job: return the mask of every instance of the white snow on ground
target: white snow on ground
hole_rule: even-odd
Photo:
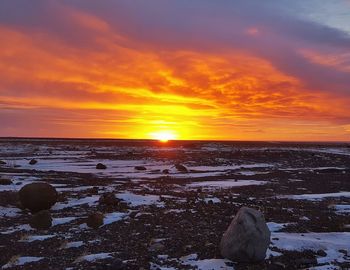
[[[298,200],[321,200],[325,198],[347,197],[350,197],[350,192],[340,192],[336,193],[332,193],[316,194],[309,194],[291,195],[277,196],[277,198],[284,198]]]
[[[100,253],[96,254],[91,254],[79,257],[75,262],[79,262],[86,261],[91,262],[95,261],[100,260],[111,258],[113,258],[112,253]]]
[[[348,148],[340,147],[336,147],[338,148],[328,148],[312,149],[308,150],[310,151],[324,153],[328,153],[342,155],[350,155],[350,149]],[[306,151],[309,149],[305,149]]]
[[[84,156],[82,152],[77,151],[74,156],[70,151],[68,155],[50,155],[50,159],[47,155],[39,156],[34,156],[38,163],[34,165],[29,165],[30,158],[22,159],[14,159],[10,161],[24,169],[35,169],[41,171],[60,171],[82,173],[90,173],[99,175],[135,179],[150,179],[165,176],[162,172],[165,169],[169,170],[169,175],[174,178],[193,177],[202,177],[223,175],[229,171],[240,169],[268,168],[274,165],[264,163],[236,165],[218,166],[199,166],[187,167],[190,171],[187,173],[182,173],[176,170],[173,164],[150,160],[123,160],[89,159]],[[104,163],[108,168],[104,170],[97,170],[95,167],[97,163]],[[142,166],[146,167],[147,171],[141,171],[135,170],[135,166]]]
[[[164,267],[154,263],[151,263],[150,266],[150,270],[178,270],[177,268],[171,267]]]
[[[115,213],[110,213],[105,215],[104,218],[104,222],[103,226],[119,221],[125,218],[128,214],[127,213],[113,212]]]
[[[220,176],[225,174],[226,173],[221,171],[213,172],[204,172],[196,171],[198,172],[193,172],[183,173],[171,174],[170,172],[170,176],[173,178],[194,178],[205,177],[216,176]]]
[[[231,261],[224,259],[207,259],[199,260],[197,254],[191,254],[187,256],[185,256],[180,258],[180,262],[184,265],[188,265],[190,266],[197,267],[197,269],[204,270],[213,270],[211,269],[220,270],[233,270],[234,268],[227,265],[226,262],[230,264]]]
[[[213,166],[192,166],[187,168],[190,170],[200,171],[213,172],[219,171],[223,172],[231,170],[244,169],[263,168],[267,168],[275,166],[273,164],[261,163],[257,163],[255,164],[249,164],[233,165]]]
[[[270,171],[265,172],[253,171],[239,171],[238,173],[241,175],[248,176],[252,176],[262,174],[268,174],[269,172]]]
[[[185,186],[192,188],[202,187],[215,188],[228,188],[245,186],[256,185],[260,185],[268,183],[266,181],[246,180],[231,180],[227,179],[229,180],[215,181],[211,181],[195,182],[191,183]]]
[[[64,224],[69,223],[77,219],[77,217],[64,217],[62,218],[53,218],[52,225],[53,226],[61,225]]]
[[[268,248],[266,252],[266,254],[265,259],[269,259],[271,257],[277,257],[283,255],[283,254],[279,252],[273,251],[269,248]]]
[[[67,249],[70,248],[78,248],[84,245],[84,242],[82,241],[77,241],[73,242],[69,242],[67,243],[62,247]]]
[[[10,177],[13,183],[14,184],[8,185],[0,185],[0,192],[5,191],[18,191],[24,186],[38,180],[38,178],[29,176],[24,179],[23,180],[23,175],[19,175],[21,174]]]
[[[57,236],[55,235],[34,235],[30,236],[26,236],[20,240],[18,241],[21,242],[26,242],[43,241]]]
[[[165,213],[181,213],[187,211],[184,209],[171,209],[164,212]]]
[[[268,222],[267,225],[271,233],[272,232],[277,232],[284,228],[285,228],[285,226],[292,224],[290,223],[282,223]]]
[[[335,205],[334,207],[336,211],[337,214],[350,214],[350,205],[348,204],[346,205]]]
[[[271,234],[271,239],[279,239],[277,240],[272,240],[271,246],[273,246],[283,250],[296,250],[300,251],[309,249],[314,251],[323,250],[327,253],[327,256],[318,258],[318,263],[329,263],[335,260],[339,262],[345,261],[345,255],[338,250],[346,250],[349,254],[350,250],[350,233],[348,232],[319,233],[280,233],[276,232]]]
[[[308,170],[306,171],[322,170],[331,169],[344,170],[347,168],[343,167],[292,167],[288,168],[279,168],[279,170],[286,171],[303,171]]]
[[[90,173],[118,177],[139,177],[137,178],[147,177],[152,174],[152,170],[160,170],[156,177],[162,176],[161,170],[165,169],[169,169],[174,165],[160,162],[145,160],[111,160],[91,159],[83,158],[80,156],[65,158],[66,157],[58,158],[48,158],[44,155],[42,159],[35,157],[38,163],[34,165],[27,164],[31,159],[17,159],[12,161],[21,166],[24,169],[34,169],[42,171],[49,171],[51,170],[56,171],[82,173]],[[108,169],[102,170],[96,169],[96,163],[102,163],[106,165]],[[135,166],[144,166],[148,169],[145,171],[139,171],[135,170]]]
[[[282,253],[270,250],[273,248],[277,248],[281,250],[297,250],[295,251],[312,250],[314,251],[323,250],[328,254],[324,257],[318,257],[317,260],[319,264],[323,264],[327,263],[328,268],[324,268],[324,266],[316,267],[313,269],[339,269],[331,263],[334,261],[343,262],[349,259],[345,254],[338,250],[344,250],[350,252],[350,232],[320,233],[292,233],[274,232],[280,229],[289,223],[281,223],[269,222],[268,227],[272,232],[271,239],[279,239],[277,240],[272,240],[270,247],[267,251],[266,258],[280,256],[282,255]],[[177,259],[170,259],[166,256],[163,261],[168,261],[176,260],[185,265],[196,267],[200,270],[212,270],[229,269],[233,270],[234,268],[225,264],[232,262],[224,259],[207,259],[199,260],[197,254],[191,254]],[[172,269],[164,266],[153,265],[163,269]]]
[[[342,155],[350,155],[350,149],[345,147],[340,146],[339,147],[335,147],[315,148],[310,148],[304,147],[306,148],[287,147],[283,147],[271,148],[272,147],[266,148],[261,148],[263,147],[255,148],[242,148],[242,150],[247,151],[258,150],[263,151],[267,150],[274,151],[302,151],[309,152],[324,153],[328,153]]]
[[[41,260],[45,258],[43,257],[37,257],[25,256],[23,257],[19,257],[10,262],[3,266],[2,265],[2,269],[5,269],[10,268],[16,266],[20,266],[24,265],[28,263],[36,262]]]
[[[24,224],[22,225],[14,226],[9,228],[5,231],[0,231],[0,234],[11,234],[15,232],[22,231],[29,231],[33,230],[28,224]]]
[[[204,201],[207,203],[211,202],[210,201],[214,203],[220,203],[221,201],[219,198],[215,197],[207,197],[209,198],[205,198]]]
[[[85,197],[80,199],[70,199],[68,202],[62,203],[63,202],[57,203],[50,209],[55,210],[61,210],[66,208],[79,206],[84,204],[88,204],[89,206],[93,206],[99,200],[100,196],[96,195],[92,195],[92,196]]]
[[[0,206],[0,217],[15,217],[20,215],[21,210],[17,208],[13,207],[6,207]]]
[[[76,192],[88,190],[94,187],[95,186],[81,186],[79,187],[59,187],[55,189],[59,192]]]
[[[156,195],[139,195],[129,192],[126,192],[117,194],[116,193],[116,197],[125,201],[132,206],[149,205],[156,204],[156,205],[161,207],[165,205],[164,204],[163,202],[160,202],[160,196]]]

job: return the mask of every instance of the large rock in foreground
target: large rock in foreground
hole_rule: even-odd
[[[267,226],[263,215],[260,211],[246,207],[242,207],[239,211],[222,237],[220,247],[221,255],[226,258],[236,262],[257,262],[265,259],[267,249],[270,243],[270,236],[271,234]]]
[[[33,214],[42,210],[48,210],[57,202],[58,194],[55,188],[49,184],[42,182],[36,182],[27,185],[21,188],[19,195],[20,201],[23,207],[29,209]]]
[[[29,223],[32,228],[39,229],[49,229],[52,225],[52,218],[50,212],[47,210],[43,210],[35,214],[30,218]]]

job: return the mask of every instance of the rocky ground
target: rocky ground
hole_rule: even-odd
[[[44,140],[3,140],[0,144],[0,266],[4,269],[214,269],[350,269],[350,146],[345,144],[230,143],[186,142],[172,142],[164,143],[141,141]],[[264,262],[252,264],[233,263],[220,257],[219,244],[222,235],[241,206],[249,206],[263,212],[271,232],[271,244]],[[53,226],[47,230],[32,229],[28,224],[31,214],[26,210],[22,210],[18,200],[18,190],[26,184],[37,181],[44,181],[54,186],[59,193],[59,200],[52,208]],[[99,212],[104,214],[103,226],[97,229],[87,228],[86,221],[88,214]],[[118,200],[111,201],[99,199],[105,194],[113,194]],[[106,169],[95,169],[98,163],[106,165]],[[187,168],[185,172],[174,164],[181,164]]]

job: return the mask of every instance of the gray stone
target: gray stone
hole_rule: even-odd
[[[257,262],[265,259],[267,249],[270,243],[270,238],[271,234],[267,226],[263,215],[260,211],[246,207],[242,207],[232,221],[230,225],[222,237],[220,247],[221,255],[226,258],[236,262]]]

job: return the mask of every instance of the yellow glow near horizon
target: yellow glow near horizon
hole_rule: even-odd
[[[152,132],[150,135],[152,136],[150,137],[156,140],[159,140],[160,142],[164,142],[164,143],[169,141],[170,140],[174,140],[178,137],[177,136],[173,131],[168,130],[164,130],[162,131]]]

